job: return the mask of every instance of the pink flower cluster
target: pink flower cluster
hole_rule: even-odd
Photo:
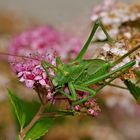
[[[90,18],[92,22],[94,22],[98,19],[100,19],[100,20],[106,28],[107,30],[107,31],[111,37],[116,38],[120,35],[129,40],[129,39],[133,38],[133,36],[136,32],[137,34],[137,23],[136,25],[134,24],[131,25],[131,23],[135,23],[135,22],[139,21],[140,17],[140,12],[138,7],[140,6],[126,4],[124,3],[119,3],[118,1],[112,0],[104,0],[102,4],[98,5],[93,8],[92,14]],[[104,33],[101,29],[99,29],[96,34],[96,39],[102,41],[106,39],[106,37]],[[128,23],[130,24],[127,24]]]
[[[80,51],[82,46],[82,42],[80,39],[80,38],[75,37],[63,32],[58,31],[52,27],[50,26],[45,26],[43,27],[39,27],[35,29],[27,31],[22,33],[13,39],[11,41],[9,48],[9,53],[14,54],[25,56],[27,55],[34,54],[45,55],[49,53],[53,53],[54,51],[64,60],[70,57],[69,59],[71,59],[77,56],[78,52]]]
[[[51,56],[55,51],[56,55],[59,55],[63,61],[67,61],[69,59],[73,59],[71,58],[76,57],[81,48],[82,44],[80,39],[75,37],[70,36],[62,32],[59,32],[50,26],[45,26],[47,27],[39,27],[33,30],[28,31],[22,33],[13,39],[11,41],[9,47],[9,53],[16,56],[17,55],[15,58],[10,56],[9,59],[12,65],[12,67],[13,71],[17,74],[21,82],[25,82],[26,86],[32,88],[36,82],[38,82],[43,86],[48,86],[47,83],[47,75],[41,65],[41,60],[45,60],[54,65],[55,65],[55,56],[53,55]],[[17,57],[19,56],[23,56],[23,58]]]
[[[74,106],[74,109],[76,112],[85,113],[89,115],[94,117],[98,116],[98,115],[101,111],[101,110],[96,102],[97,101],[93,98],[89,98],[86,102],[81,103]],[[83,92],[78,92],[77,90],[78,99],[80,100],[84,98],[88,97],[89,93]],[[67,106],[68,111],[70,108],[70,106]]]
[[[56,65],[55,60],[55,54],[51,55],[50,54],[46,56],[39,56],[39,58],[35,57],[24,58],[18,57],[16,58],[12,56],[10,56],[10,62],[11,60],[14,62],[11,62],[11,67],[12,65],[13,70],[17,75],[19,79],[20,82],[24,82],[27,87],[32,88],[33,88],[35,83],[38,83],[48,88],[50,87],[49,82],[48,76],[45,71],[42,67],[41,64],[41,60],[45,60],[51,64],[55,66]],[[54,77],[54,73],[50,68],[49,71],[52,77],[53,75]]]
[[[74,108],[75,111],[83,113],[81,112],[86,113],[89,115],[94,117],[98,116],[98,115],[101,111],[98,105],[95,100],[96,99],[90,98],[89,100],[84,103],[76,105]]]
[[[98,105],[95,101],[95,99],[91,98],[86,102],[85,103],[84,105],[87,109],[87,113],[92,116],[98,116],[98,115],[101,111]]]

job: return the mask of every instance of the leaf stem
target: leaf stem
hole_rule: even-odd
[[[21,131],[19,135],[19,140],[23,140],[27,133],[32,127],[40,118],[42,113],[44,112],[46,105],[47,101],[45,104],[41,104],[41,105],[38,111],[29,124],[22,130]]]
[[[55,112],[43,113],[40,115],[42,119],[43,118],[44,118],[48,116],[49,117],[55,117],[53,118],[58,117],[69,116],[69,115],[73,116],[74,114],[74,112],[70,111],[63,112],[59,111],[61,112],[57,111]]]

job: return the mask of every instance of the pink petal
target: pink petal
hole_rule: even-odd
[[[44,79],[40,80],[39,79],[39,83],[44,86],[46,86],[46,83]]]
[[[42,78],[42,76],[37,76],[33,79],[36,80],[41,80]]]
[[[32,80],[25,80],[25,83],[28,88],[32,88],[34,84],[34,81]]]
[[[19,72],[17,76],[20,77],[24,74],[23,73],[22,71],[20,72]]]
[[[21,77],[19,80],[20,82],[24,82],[25,81],[24,77]]]

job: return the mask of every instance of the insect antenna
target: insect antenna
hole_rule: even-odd
[[[22,55],[24,56],[20,55],[21,56],[14,54],[7,53],[3,52],[0,52],[0,55],[3,56],[7,56],[11,57],[9,56],[13,57],[17,57],[25,59],[37,60],[40,61],[38,58],[31,56],[30,56]]]

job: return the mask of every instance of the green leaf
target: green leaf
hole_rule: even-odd
[[[15,117],[16,122],[17,130],[20,130],[20,127],[21,127],[22,128],[28,124],[32,119],[38,110],[40,106],[40,103],[36,102],[38,101],[33,101],[31,102],[23,100],[16,96],[15,97],[15,93],[11,92],[13,91],[8,90],[9,94],[9,97],[13,106],[12,106],[14,110],[14,113],[13,113]],[[25,122],[23,123],[20,118],[22,118],[22,116],[25,116],[25,120],[24,120]],[[14,101],[16,100],[16,102],[17,100],[16,105]],[[19,113],[23,114],[21,115],[17,114]],[[19,128],[19,124],[20,126]]]
[[[26,115],[25,126],[29,123],[37,112],[40,106],[40,105],[41,104],[36,101],[28,102],[30,101],[21,100],[22,104],[24,108],[24,111]]]
[[[23,102],[17,97],[16,97],[12,91],[8,90],[10,100],[12,104],[15,111],[15,113],[19,122],[21,128],[23,128],[25,124],[26,114],[25,115],[25,110],[21,102]]]
[[[34,140],[38,139],[44,135],[48,132],[48,130],[52,124],[53,120],[54,119],[48,118],[43,118],[41,119],[35,123],[31,129],[29,130],[24,139],[25,140]]]
[[[139,87],[130,81],[129,80],[125,80],[124,82],[127,87],[134,98],[136,99],[137,103],[139,103],[140,105],[140,87]]]
[[[30,122],[40,106],[40,104],[36,102],[30,103],[31,102],[27,102],[23,100],[22,100],[16,96],[14,94],[12,91],[8,90],[9,94],[9,98],[10,98],[12,104],[15,111],[15,115],[16,115],[19,122],[21,128],[23,129],[25,125],[26,125]],[[39,120],[33,125],[33,126],[27,133],[25,139],[26,140],[35,140],[39,138],[45,134],[45,132],[46,134],[49,128],[52,124],[53,119],[49,118],[43,118]],[[46,109],[47,111],[47,108]]]

